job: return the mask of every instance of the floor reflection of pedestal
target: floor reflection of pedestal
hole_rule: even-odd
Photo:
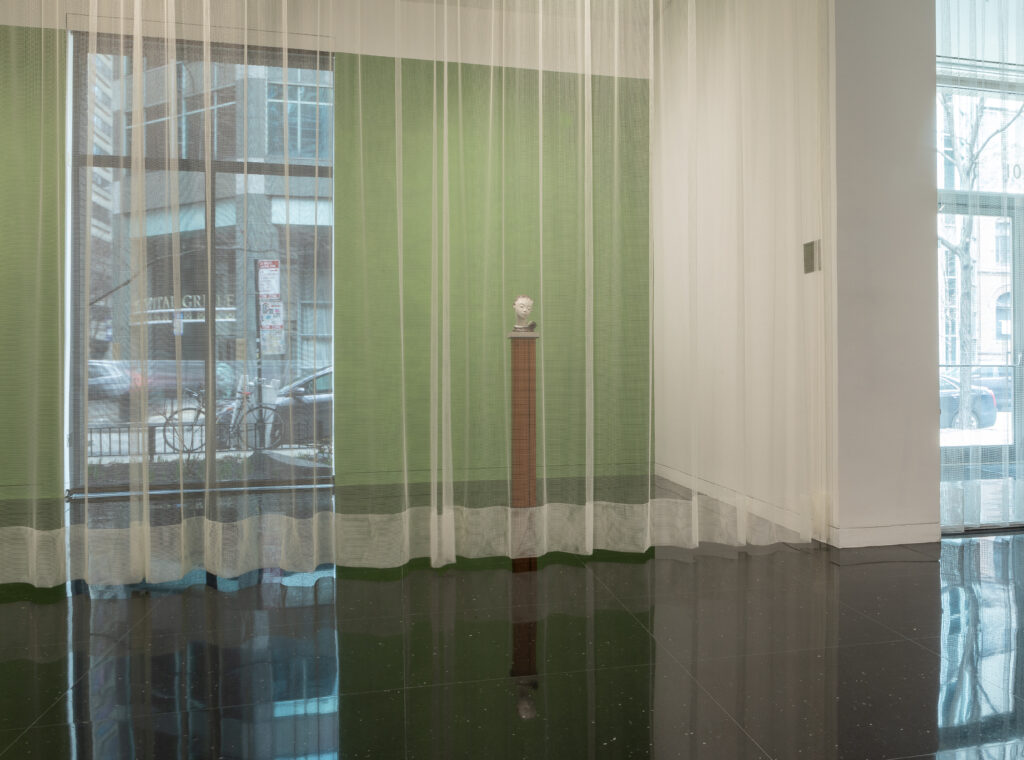
[[[510,672],[511,677],[535,677],[537,673],[536,650],[537,633],[536,604],[526,607],[522,607],[512,612],[519,615],[521,619],[513,621],[513,663]],[[534,581],[535,576],[531,576],[529,580]]]
[[[537,657],[538,611],[538,579],[536,558],[513,559],[513,571],[509,613],[512,624],[512,664],[509,675],[516,680],[516,711],[520,719],[527,720],[537,717],[535,694],[539,687]]]
[[[509,335],[511,347],[512,371],[511,406],[511,509],[523,509],[537,506],[536,467],[536,342],[539,336],[534,332],[514,332]],[[536,652],[537,630],[537,558],[533,556],[513,558],[512,593],[510,599],[513,641],[513,661],[510,675],[518,680],[517,710],[520,718],[527,719],[536,716],[532,693],[537,687],[537,661]],[[530,542],[530,537],[513,535],[512,539],[513,551],[517,553]]]

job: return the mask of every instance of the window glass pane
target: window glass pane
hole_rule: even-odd
[[[283,104],[280,102],[269,102],[268,107],[267,132],[268,144],[268,152],[272,154],[278,155],[283,153]]]
[[[234,104],[217,107],[215,121],[215,144],[216,148],[215,155],[218,159],[229,160],[239,158],[236,151],[236,126],[237,120],[234,111]]]
[[[971,90],[962,88],[939,86],[937,102],[937,122],[939,134],[938,179],[940,189],[1024,193],[1024,95]]]
[[[327,373],[317,378],[314,387],[316,393],[324,393],[332,391],[332,380],[333,376],[332,373]]]
[[[322,160],[331,160],[333,156],[333,107],[328,104],[320,104],[319,109],[319,155]]]
[[[289,159],[313,159],[330,162],[333,155],[333,110],[330,104],[334,98],[331,87],[307,85],[288,85],[286,101],[279,101],[270,97],[283,98],[286,92],[283,84],[272,82],[268,84],[268,152],[273,155],[283,154],[284,139],[282,119],[286,108]],[[320,80],[324,81],[325,72],[319,72]]]
[[[293,175],[286,204],[280,180],[286,127],[291,158],[329,165],[329,155],[316,158],[318,118],[330,123],[333,115],[308,101],[331,91],[332,72],[306,69],[298,63],[316,58],[293,51],[289,73],[292,81],[319,81],[323,87],[293,84],[286,90],[273,66],[227,63],[234,51],[214,45],[212,78],[216,89],[203,98],[202,47],[183,43],[174,79],[176,91],[167,93],[166,67],[160,55],[145,53],[146,84],[144,121],[134,125],[130,102],[132,58],[87,52],[76,44],[73,75],[91,83],[82,89],[110,106],[87,111],[88,98],[74,98],[73,153],[116,156],[105,165],[74,170],[71,202],[76,245],[71,254],[73,376],[71,381],[73,488],[83,485],[86,466],[91,488],[127,486],[128,466],[145,452],[152,487],[178,483],[182,440],[175,449],[164,434],[170,422],[190,413],[197,447],[185,457],[186,478],[202,482],[207,451],[216,461],[218,479],[258,475],[241,462],[253,456],[238,422],[240,403],[276,405],[276,389],[304,379],[332,363],[332,179]],[[261,321],[256,282],[260,262],[276,262],[288,284],[281,288],[276,322],[266,325]],[[242,116],[247,114],[249,177],[234,173],[235,165],[212,162],[210,175],[194,164],[174,161],[203,158],[207,127],[216,159],[242,158]],[[142,139],[147,157],[161,159],[160,170],[132,167],[132,141]],[[311,429],[279,444],[300,456],[316,443]],[[324,400],[315,433],[330,438],[330,402]],[[216,441],[205,444],[206,413],[215,414]],[[132,190],[144,189],[145,205],[132,216]],[[179,147],[171,146],[170,115],[176,109]],[[242,108],[242,91],[248,92],[248,110]],[[236,393],[259,386],[261,394]],[[209,391],[203,400],[187,391]],[[90,122],[94,139],[86,143]]]
[[[288,132],[288,143],[289,151],[298,156],[299,138],[298,125],[299,107],[298,103],[293,102],[289,102],[287,108]]]
[[[310,105],[302,105],[300,124],[301,130],[300,137],[301,155],[309,157],[314,157],[317,144],[317,112],[316,108]]]
[[[166,153],[167,147],[167,124],[166,120],[162,120],[155,122],[147,123],[145,131],[145,149],[146,155],[154,156]]]
[[[940,442],[943,447],[981,446],[1005,446],[1013,443],[1012,408],[1013,354],[1009,288],[1012,282],[1010,262],[999,257],[999,239],[1006,236],[1011,224],[1009,218],[980,214],[939,214],[938,230],[940,397]]]
[[[1010,293],[1004,293],[997,298],[996,303],[996,339],[999,341],[1010,341],[1012,338],[1012,305]]]
[[[204,112],[197,112],[186,115],[181,135],[181,153],[183,158],[200,159],[205,156],[204,146]]]

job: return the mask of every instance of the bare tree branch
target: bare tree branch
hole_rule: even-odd
[[[948,251],[958,256],[962,254],[960,246],[955,245],[949,241],[943,236],[939,235],[938,238],[939,243],[945,247]]]
[[[970,187],[970,168],[965,163],[965,155],[970,156],[970,150],[958,150],[958,145],[961,141],[957,140],[957,123],[953,103],[952,92],[943,92],[940,97],[942,105],[945,125],[945,132],[950,138],[951,142],[952,162],[963,186]]]
[[[1009,129],[1012,124],[1019,119],[1021,114],[1024,113],[1024,102],[1010,120],[990,135],[988,137],[974,155],[974,160],[977,161],[985,151],[986,148],[993,138]],[[979,114],[978,120],[980,123],[981,117]]]
[[[981,96],[978,100],[969,138],[966,143],[966,151],[967,160],[965,168],[966,173],[961,177],[964,189],[974,189],[978,164],[978,160],[980,155],[976,148],[980,131],[981,123],[986,106],[985,97]]]

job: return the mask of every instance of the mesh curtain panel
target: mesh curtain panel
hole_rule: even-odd
[[[1024,7],[1020,2],[981,3],[968,0],[937,0],[937,61],[936,130],[938,200],[937,245],[940,431],[941,455],[941,520],[944,531],[1015,524],[1024,521],[1024,498],[1017,479],[1021,464],[1022,421],[1020,400],[1022,355],[1020,318],[1022,227],[1024,181],[1021,172],[1024,150],[1024,52],[1020,44]]]
[[[290,23],[316,30],[319,4],[304,4],[298,19],[286,3],[133,3],[107,7],[93,1],[84,17],[71,16],[72,220],[70,279],[69,388],[70,575],[96,583],[174,580],[195,567],[229,577],[257,567],[312,568],[320,560],[316,513],[332,504],[316,490],[286,491],[282,487],[331,482],[331,386],[333,77],[331,56],[319,53],[317,34],[291,35]],[[277,488],[273,498],[249,491],[252,485]]]
[[[546,551],[641,550],[653,545],[693,546],[702,541],[765,543],[822,536],[828,501],[829,315],[831,269],[830,17],[820,3],[796,0],[769,9],[749,2],[581,2],[495,3],[471,10],[460,3],[400,3],[361,15],[354,36],[366,42],[362,55],[339,57],[335,73],[351,99],[336,110],[338,196],[356,200],[338,207],[335,232],[339,283],[360,282],[336,308],[336,354],[346,392],[363,401],[337,410],[339,555],[344,563],[399,562],[426,554],[438,565],[458,555],[536,555]],[[537,370],[538,508],[509,510],[508,349],[501,337],[511,324],[510,305],[520,292],[533,296],[540,333]],[[805,275],[801,258],[805,242],[824,265]]]
[[[62,456],[63,327],[64,175],[63,165],[64,121],[65,36],[52,27],[59,18],[48,4],[40,4],[25,22],[36,26],[0,27],[0,107],[7,116],[3,119],[0,159],[4,168],[0,186],[0,235],[4,242],[3,262],[7,273],[0,285],[0,314],[9,327],[0,337],[0,380],[17,395],[0,412],[0,582],[26,581],[49,586],[65,579]]]
[[[33,445],[65,456],[64,476],[54,471],[52,510],[38,509],[39,487],[4,512],[11,528],[47,538],[8,577],[44,585],[78,577],[97,584],[177,579],[196,567],[230,577],[262,566],[307,571],[321,564],[388,567],[422,556],[441,566],[460,556],[539,556],[546,552],[641,551],[653,545],[740,544],[821,537],[827,492],[830,240],[829,18],[816,1],[790,0],[770,11],[747,1],[370,2],[104,3],[95,0],[66,15],[68,66],[18,53],[9,65],[35,65],[57,88],[32,94],[50,110],[25,120],[70,125],[70,135],[24,136],[24,153],[45,160],[58,180],[64,147],[70,152],[68,229],[26,274],[68,307],[36,350],[67,380],[59,391],[40,368],[39,393],[64,398],[64,430]],[[536,506],[511,507],[510,332],[519,295],[532,297],[536,342]],[[59,191],[18,218],[63,220]],[[817,239],[825,272],[802,272],[803,244]]]
[[[675,495],[681,508],[675,526],[684,545],[708,541],[736,544],[825,538],[829,488],[834,365],[831,303],[834,294],[830,50],[831,21],[827,4],[806,0],[771,3],[693,0],[661,4],[655,33],[653,182],[656,469],[658,486]]]
[[[354,30],[361,53],[336,58],[336,257],[338,298],[335,311],[336,367],[345,402],[336,406],[336,502],[339,563],[400,565],[411,557],[428,556],[436,566],[463,556],[536,556],[548,551],[641,550],[651,545],[651,389],[649,195],[650,42],[653,7],[648,3],[594,3],[583,1],[549,3],[406,3],[363,5]],[[537,507],[510,509],[510,332],[516,296],[531,296],[540,337],[536,349]]]

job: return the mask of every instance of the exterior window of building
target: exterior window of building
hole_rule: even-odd
[[[201,74],[192,72],[184,62],[177,66],[179,89],[175,111],[179,122],[177,131],[178,145],[178,155],[183,158],[204,159],[205,143],[205,121],[208,114],[211,121],[212,141],[216,158],[233,159],[238,157],[236,153],[236,84],[232,83],[214,90],[207,96],[201,93],[191,95],[185,94],[199,85],[195,80],[197,75],[202,82]],[[145,155],[164,155],[168,136],[168,122],[171,112],[168,102],[146,105],[144,110],[145,122]],[[133,113],[129,106],[122,115],[127,133],[125,143],[131,144],[133,128]],[[210,103],[208,112],[206,105],[208,98]]]
[[[940,267],[943,274],[940,296],[940,303],[943,331],[940,358],[940,363],[944,365],[954,365],[959,363],[959,306],[960,284],[959,271],[955,257],[947,252],[940,252]]]
[[[333,137],[332,123],[333,117],[333,89],[315,84],[290,84],[286,87],[282,82],[270,81],[267,86],[267,135],[268,153],[275,156],[284,155],[285,125],[287,121],[287,138],[289,158],[328,158],[332,157]]]
[[[1012,297],[1010,293],[1004,293],[997,298],[995,319],[996,323],[996,336],[997,340],[1010,340],[1012,336]]]
[[[1009,220],[1001,219],[996,221],[995,255],[997,264],[1004,267],[1009,265],[1011,252],[1011,241],[1010,232],[1011,226]]]
[[[304,302],[300,308],[300,323],[299,327],[300,353],[303,363],[318,368],[331,365],[332,357],[332,322],[333,316],[331,304]]]

